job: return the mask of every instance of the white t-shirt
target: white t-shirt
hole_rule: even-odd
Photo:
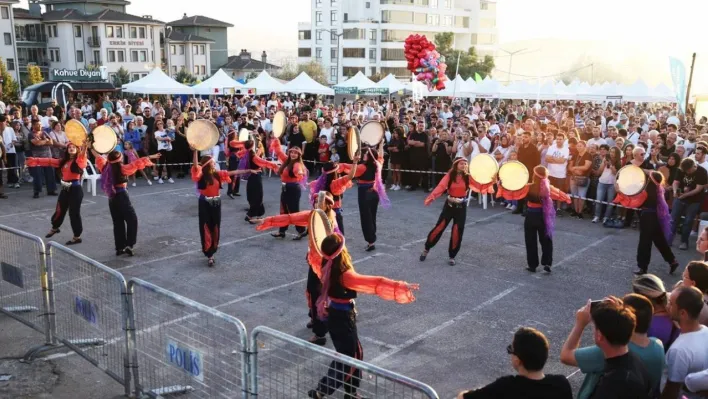
[[[685,378],[685,384],[691,391],[696,392],[708,390],[708,369],[699,372],[690,374]]]
[[[495,148],[491,155],[494,156],[498,152],[502,155],[502,159],[497,163],[500,165],[507,161],[509,152],[511,148],[511,147],[504,148],[500,145]]]
[[[674,116],[671,116],[667,118],[666,123],[667,125],[672,124],[676,125],[674,126],[680,127],[680,120],[678,117]]]
[[[171,151],[172,149],[172,145],[170,141],[157,141],[158,145],[158,151],[160,150],[164,150]],[[160,131],[159,130],[154,133],[156,138],[164,138],[168,137],[168,134],[166,130]]]
[[[602,138],[592,138],[587,141],[587,145],[596,145],[599,149],[599,146],[603,144],[607,144],[606,140]]]
[[[8,154],[15,154],[16,150],[12,142],[17,140],[17,138],[13,128],[8,126],[3,130],[2,137],[5,148]]]
[[[708,171],[708,157],[706,158],[704,158],[704,162],[700,163],[695,159],[695,154],[696,153],[692,154],[687,158],[693,159],[698,165],[702,167],[706,170]]]
[[[272,107],[274,107],[277,111],[279,105],[277,100],[269,100],[266,105],[267,109],[269,109]]]
[[[603,184],[610,184],[614,185],[616,181],[616,175],[612,173],[612,171],[610,167],[605,167],[605,168],[598,181]]]
[[[554,163],[548,163],[549,176],[556,178],[566,178],[567,169],[567,165],[569,157],[569,148],[566,146],[559,148],[555,145],[548,148],[546,155],[547,157],[550,156],[557,158],[563,158],[566,160],[562,164]]]
[[[630,132],[627,137],[630,142],[636,146],[640,137],[640,134],[636,132]]]
[[[322,128],[319,135],[320,137],[324,135],[325,136],[327,137],[327,144],[330,145],[334,142],[334,131],[335,131],[334,127],[330,127],[329,129],[327,128]]]
[[[696,142],[695,141],[692,143],[690,142],[686,139],[681,142],[681,146],[682,144],[686,150],[687,154],[691,154],[696,151],[695,150],[696,146]]]
[[[477,142],[478,141],[475,141],[471,142],[473,150],[471,156],[470,155],[470,160],[472,159],[481,153],[479,146],[481,145],[487,152],[488,154],[491,146],[491,141],[485,136]]]
[[[294,105],[293,102],[289,101],[286,101],[282,104],[284,109],[292,109]]]
[[[666,355],[667,377],[668,381],[679,383],[683,383],[689,374],[702,371],[708,368],[708,327],[701,325],[698,331],[689,333],[682,333],[674,342],[669,349]],[[681,394],[685,395],[689,399],[698,399],[702,396],[681,390]]]
[[[471,161],[472,155],[466,156],[464,152],[465,147],[468,147],[472,145],[472,142],[467,142],[466,144],[464,143],[463,142],[461,146],[460,144],[456,154],[456,158],[463,158],[467,159],[468,162]],[[476,149],[476,142],[474,148]]]

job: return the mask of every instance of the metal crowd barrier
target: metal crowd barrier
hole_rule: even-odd
[[[49,253],[48,274],[50,294],[50,320],[55,340],[68,347],[103,371],[124,386],[126,396],[130,394],[130,365],[129,361],[130,345],[128,338],[129,298],[126,281],[120,273],[96,261],[54,242],[49,242]]]
[[[248,337],[245,326],[240,320],[221,312],[139,279],[130,279],[128,288],[132,295],[132,339],[135,388],[136,395],[162,396],[173,394],[188,394],[188,398],[248,398]]]
[[[13,318],[45,335],[45,344],[50,345],[52,341],[48,308],[48,297],[49,293],[46,272],[46,255],[44,243],[39,237],[0,224],[0,312]]]
[[[341,372],[331,376],[341,387],[329,397],[347,397],[344,389],[353,387],[355,383],[350,367],[361,370],[361,376],[357,390],[359,397],[401,399],[416,399],[421,398],[437,399],[438,395],[430,386],[396,373],[341,354],[267,327],[259,326],[252,331],[250,339],[252,360],[250,376],[252,393],[263,398],[307,398],[309,391],[317,389],[318,383],[329,372],[331,362],[338,362]]]

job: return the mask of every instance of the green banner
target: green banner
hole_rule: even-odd
[[[373,88],[360,90],[354,87],[334,87],[335,94],[347,94],[352,95],[356,94],[371,95],[384,95],[388,94],[388,89],[384,88]]]
[[[52,68],[49,72],[50,80],[53,81],[102,81],[101,72],[100,70],[88,70],[84,69],[72,70],[61,68]]]

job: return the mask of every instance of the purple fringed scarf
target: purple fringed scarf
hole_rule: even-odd
[[[665,238],[666,238],[667,242],[671,242],[673,237],[673,233],[671,227],[671,215],[667,204],[664,195],[664,188],[662,184],[656,184],[657,188],[657,196],[656,203],[657,201],[656,209],[658,220]]]
[[[379,196],[379,202],[384,209],[388,209],[391,207],[391,203],[386,193],[385,185],[383,184],[382,175],[382,163],[375,161],[376,169],[374,189]],[[372,156],[371,154],[368,156]]]
[[[325,191],[326,182],[328,174],[326,173],[324,171],[320,177],[309,184],[310,196],[310,200],[314,209],[315,205],[316,207],[318,194],[321,191]]]
[[[546,229],[546,233],[547,237],[552,238],[554,232],[556,212],[553,202],[550,195],[550,183],[548,179],[541,179],[540,184],[540,194],[542,205],[544,220],[544,224]]]
[[[114,197],[116,193],[112,177],[112,165],[109,163],[107,163],[101,172],[101,187],[104,192],[109,198],[109,199]]]
[[[302,163],[302,168],[304,171],[304,173],[298,181],[299,185],[300,185],[302,190],[306,190],[308,185],[309,173],[308,169]]]
[[[250,149],[244,156],[239,159],[238,171],[239,170],[247,170],[249,155],[250,157]],[[246,180],[248,179],[249,173],[245,173],[240,176],[241,179]]]

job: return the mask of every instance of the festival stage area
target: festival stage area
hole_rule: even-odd
[[[609,294],[621,296],[630,290],[638,233],[633,229],[617,230],[566,217],[557,218],[553,272],[532,274],[526,271],[522,217],[497,206],[484,210],[476,204],[470,206],[461,250],[454,268],[447,264],[448,231],[423,263],[418,260],[427,233],[436,222],[444,200],[439,199],[429,207],[423,207],[424,192],[388,192],[393,205],[391,210],[379,209],[377,251],[365,253],[354,187],[344,197],[344,220],[347,243],[359,273],[379,275],[421,284],[416,303],[401,305],[362,295],[357,299],[359,332],[364,350],[364,360],[425,382],[437,390],[441,398],[449,398],[464,388],[476,387],[513,372],[505,348],[511,341],[513,332],[520,326],[533,326],[547,335],[551,343],[551,353],[545,372],[569,376],[576,392],[583,375],[559,363],[560,348],[573,324],[575,312],[588,298],[599,299]],[[242,319],[249,331],[259,325],[265,325],[308,340],[305,294],[307,240],[293,241],[294,228],[285,240],[274,238],[244,222],[245,186],[241,187],[242,196],[232,200],[223,196],[221,243],[215,268],[209,269],[200,250],[195,189],[191,180],[149,187],[139,179],[139,187],[128,189],[139,218],[137,256],[116,258],[106,196],[85,194],[82,210],[84,225],[83,244],[71,248],[120,271],[126,278],[138,277]],[[1,223],[44,237],[57,197],[31,198],[31,187],[7,191],[10,198],[2,202]],[[264,177],[267,216],[279,213],[280,180]],[[653,252],[650,270],[664,280],[668,288],[681,277],[681,269],[672,277],[657,251]],[[68,216],[55,240],[62,243],[72,238]],[[677,251],[682,266],[697,256],[695,251]],[[18,331],[31,331],[4,317],[1,324]],[[90,364],[74,356],[72,364],[94,369]],[[591,329],[587,329],[582,344],[591,344]],[[303,195],[302,209],[310,208]],[[94,384],[96,379],[86,379],[85,384]]]

